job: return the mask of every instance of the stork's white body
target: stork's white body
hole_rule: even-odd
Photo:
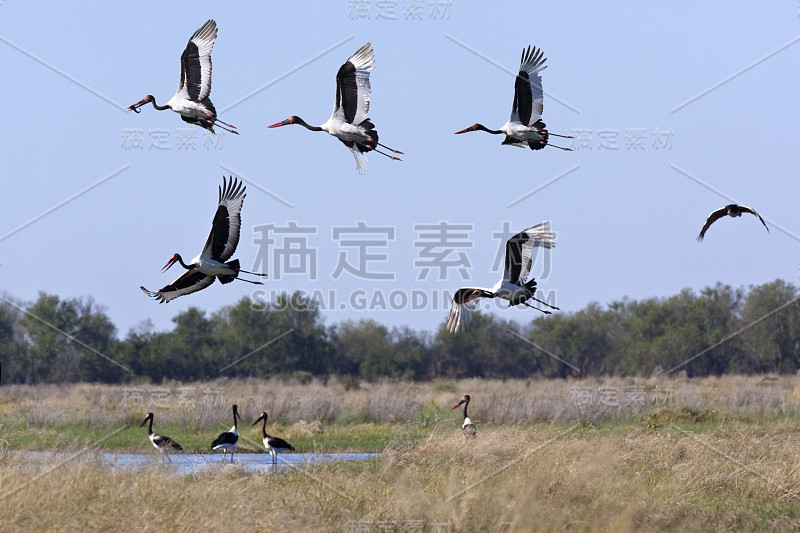
[[[209,276],[236,275],[236,271],[228,266],[224,263],[211,258],[210,248],[209,247],[192,259],[192,265],[196,265],[195,269]]]
[[[168,106],[175,112],[181,115],[192,119],[201,118],[205,119],[212,115],[205,106],[197,102],[190,100],[186,91],[179,90],[166,104]]]
[[[531,126],[525,125],[518,121],[510,121],[504,125],[499,129],[511,139],[519,142],[512,142],[508,140],[503,144],[524,148],[528,147],[528,141],[536,142],[544,140],[545,136],[541,133],[541,129]]]

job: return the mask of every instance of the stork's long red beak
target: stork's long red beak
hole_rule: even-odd
[[[161,271],[164,272],[166,271],[177,262],[177,256],[173,255],[170,259],[162,268]]]
[[[293,122],[293,117],[284,120],[280,122],[268,126],[268,128],[273,128],[292,124]]]
[[[453,410],[457,408],[464,403],[464,401],[463,399],[460,401],[455,405],[450,409]]]
[[[472,131],[475,131],[475,126],[471,126],[469,127],[457,132],[454,133],[456,134],[460,134]]]
[[[129,111],[133,111],[137,113],[141,113],[139,108],[149,102],[149,98],[146,98],[134,104],[133,104],[127,108]]]

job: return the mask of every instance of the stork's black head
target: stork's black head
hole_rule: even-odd
[[[154,416],[152,412],[148,412],[145,418],[139,426],[140,427],[142,427],[147,422],[152,419],[153,419],[153,415]]]
[[[470,401],[470,396],[468,395],[464,395],[460,401],[450,409],[452,410],[457,408],[461,405]]]
[[[726,206],[728,216],[734,217],[741,216],[742,212],[742,210],[740,206],[736,204],[730,204]]]

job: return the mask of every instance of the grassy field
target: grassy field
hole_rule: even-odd
[[[796,378],[733,377],[700,379],[621,379],[566,381],[441,381],[425,384],[363,384],[357,388],[332,381],[305,385],[261,380],[113,387],[100,385],[0,387],[0,531],[196,530],[201,529],[313,531],[504,531],[564,530],[587,531],[797,531],[800,527],[800,427],[795,416],[800,400]],[[148,410],[156,414],[154,429],[174,437],[190,450],[207,453],[211,438],[230,427],[230,403],[240,405],[246,426],[240,426],[242,451],[256,451],[259,441],[258,427],[248,427],[263,409],[270,413],[268,431],[286,438],[302,452],[379,451],[380,457],[369,461],[310,465],[268,474],[247,472],[235,464],[180,477],[155,466],[138,472],[112,469],[97,459],[97,450],[152,452],[145,429],[136,427]],[[470,416],[478,425],[478,438],[466,443],[460,432],[460,416],[449,408],[466,392],[473,397]],[[56,449],[77,455],[68,461],[35,464],[15,451]],[[185,401],[194,389],[194,402]]]

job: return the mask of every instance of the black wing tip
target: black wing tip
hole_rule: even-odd
[[[190,41],[196,38],[206,38],[212,36],[216,39],[217,27],[216,23],[214,19],[208,19],[192,36]]]
[[[164,295],[157,292],[151,291],[147,289],[143,286],[140,286],[140,289],[148,296],[153,298],[157,301],[162,304],[164,303],[168,303],[169,300],[166,299]]]
[[[534,45],[528,45],[527,48],[523,47],[522,51],[522,55],[520,64],[522,65],[528,62],[543,64],[548,58],[542,58],[543,54],[542,50]]]
[[[232,175],[227,178],[223,174],[223,185],[219,189],[219,203],[224,199],[244,198],[246,196],[245,192],[246,188],[243,181],[238,181],[240,180]]]

